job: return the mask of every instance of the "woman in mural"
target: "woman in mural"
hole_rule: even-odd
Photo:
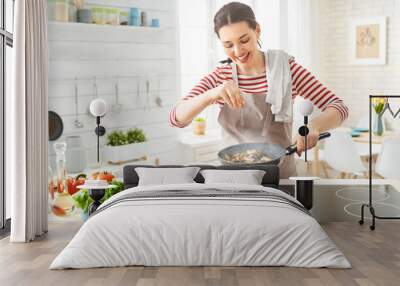
[[[293,101],[296,96],[300,96],[312,102],[313,105],[322,111],[320,115],[312,120],[309,125],[310,132],[308,136],[307,149],[316,146],[319,134],[325,131],[339,126],[348,116],[348,110],[342,100],[324,86],[308,71],[285,52],[277,50],[261,51],[259,41],[261,29],[255,18],[254,13],[250,7],[242,3],[232,2],[222,7],[216,14],[214,18],[214,30],[221,42],[228,59],[212,72],[201,79],[199,83],[172,108],[169,119],[171,125],[182,128],[190,124],[192,120],[208,106],[212,104],[217,104],[221,107],[218,120],[224,132],[224,144],[229,145],[246,142],[254,142],[277,143],[288,147],[292,142]],[[296,175],[294,156],[287,156],[280,164],[281,178]],[[297,141],[298,154],[305,150],[304,137],[298,136]]]

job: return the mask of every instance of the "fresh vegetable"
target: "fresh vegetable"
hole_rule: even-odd
[[[77,208],[81,208],[84,213],[88,213],[89,207],[93,201],[91,197],[89,196],[89,192],[87,189],[83,189],[82,191],[74,195],[73,198],[75,200]],[[114,179],[111,183],[112,185],[116,185],[118,187],[116,188],[112,188],[106,189],[105,194],[101,200],[100,199],[101,203],[123,190],[124,190],[124,183],[120,181]]]
[[[54,199],[55,197],[54,193],[57,191],[57,187],[54,182],[54,180],[51,180],[48,186],[48,189],[51,196],[51,199]]]
[[[102,171],[100,172],[96,172],[91,175],[92,179],[97,180],[107,180],[108,183],[112,182],[112,180],[116,177],[110,172],[106,171]]]
[[[72,195],[79,191],[79,190],[77,187],[84,184],[86,179],[86,175],[83,174],[79,174],[75,179],[71,177],[69,177],[66,179],[67,189],[69,194]]]
[[[77,180],[81,178],[82,178],[86,179],[87,175],[83,173],[79,174],[75,177],[75,180]]]
[[[62,193],[64,192],[64,185],[63,180],[59,180],[58,178],[57,183],[57,192]]]
[[[78,208],[81,208],[84,213],[88,213],[88,209],[90,205],[93,201],[90,197],[87,189],[83,189],[82,191],[77,194],[73,196],[73,198]]]
[[[104,196],[101,200],[101,202],[103,202],[111,197],[116,194],[123,190],[124,190],[124,183],[120,181],[116,180],[114,180],[110,183],[113,185],[117,186],[116,188],[112,188],[106,189],[105,195]]]
[[[52,211],[55,215],[60,216],[64,216],[66,213],[66,211],[62,208],[55,205],[52,205]]]

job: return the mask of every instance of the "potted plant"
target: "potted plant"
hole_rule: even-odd
[[[125,132],[118,130],[111,132],[107,137],[107,143],[105,147],[105,153],[104,155],[109,162],[114,163],[120,163],[126,161],[140,158],[144,157],[147,153],[148,149],[147,143],[147,139],[144,131],[138,128],[131,128]]]
[[[195,135],[204,135],[205,133],[206,125],[206,121],[205,119],[201,117],[198,117],[194,119],[192,125],[193,123],[193,131]]]
[[[89,9],[85,9],[84,6],[84,0],[74,0],[74,4],[77,10],[77,21],[81,23],[91,23],[92,21],[92,17],[91,10]]]
[[[383,114],[382,112],[387,102],[387,98],[382,97],[380,98],[372,98],[372,105],[374,109],[375,113],[375,116],[373,129],[373,133],[379,136],[382,136],[383,134],[384,129],[383,124],[383,120],[382,116]]]

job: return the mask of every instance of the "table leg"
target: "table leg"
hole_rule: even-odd
[[[320,169],[319,152],[319,144],[317,143],[315,147],[312,149],[313,155],[313,175],[318,177],[320,173]]]

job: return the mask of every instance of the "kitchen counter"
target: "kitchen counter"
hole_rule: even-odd
[[[219,143],[220,143],[222,139],[221,134],[219,130],[208,130],[205,135],[196,135],[191,132],[187,132],[180,135],[178,141],[183,144],[186,145],[193,147],[212,144]]]
[[[180,142],[182,149],[181,149],[185,159],[185,164],[189,164],[191,162],[211,164],[213,162],[218,161],[217,154],[222,144],[222,139],[221,134],[219,130],[208,130],[205,135],[195,135],[191,132],[181,134],[178,140]]]
[[[333,186],[340,186],[344,185],[349,186],[368,186],[370,180],[366,179],[330,179],[322,178],[324,179],[319,179],[314,181],[314,185],[317,186],[322,186],[326,185]],[[389,185],[393,186],[396,190],[400,192],[400,180],[388,179],[373,179],[372,181],[372,185],[376,186]],[[284,186],[288,186],[295,185],[295,181],[294,180],[286,179],[281,179],[280,181],[280,185]]]

